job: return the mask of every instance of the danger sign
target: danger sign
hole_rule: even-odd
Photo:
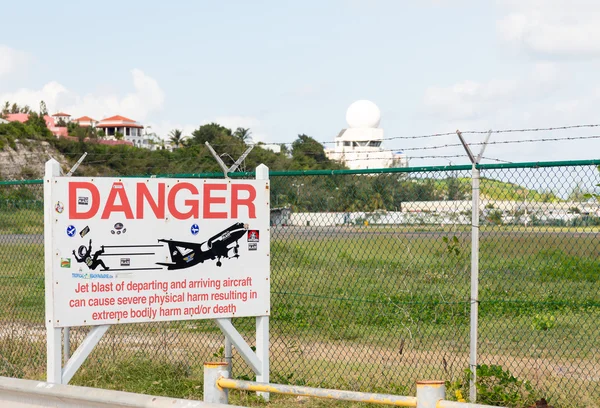
[[[269,180],[164,179],[52,177],[47,187],[50,201],[46,203],[46,225],[51,237],[46,271],[53,286],[46,291],[50,299],[48,317],[54,327],[251,316],[266,316],[270,314]]]

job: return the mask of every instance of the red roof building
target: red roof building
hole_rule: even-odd
[[[144,126],[134,120],[119,115],[115,115],[101,120],[96,127],[105,131],[106,137],[115,136],[119,133],[124,136],[125,140],[131,141],[134,145],[142,147],[143,141],[143,135],[142,130]]]
[[[65,122],[73,122],[78,124],[82,127],[94,127],[104,131],[107,140],[97,140],[97,142],[102,144],[117,145],[124,144],[147,148],[152,148],[153,146],[143,135],[142,131],[145,127],[137,122],[124,116],[116,115],[98,121],[88,116],[83,116],[76,119],[70,120],[71,115],[61,112],[59,112],[51,116],[45,115],[44,118],[48,129],[57,137],[65,137],[71,139],[75,139],[68,136],[68,131],[67,127],[57,127],[55,122],[61,119]],[[18,121],[24,124],[29,118],[29,114],[22,113],[6,115],[6,121]],[[119,133],[124,136],[124,140],[116,140],[115,137]]]
[[[75,119],[74,119],[70,122],[77,123],[79,126],[84,127],[96,127],[99,122],[96,120],[88,116],[82,116],[82,117]]]
[[[63,127],[57,127],[53,117],[46,115],[45,114],[44,119],[49,130],[57,137],[63,137],[68,135],[67,128]],[[21,113],[16,114],[10,114],[6,115],[6,118],[9,122],[16,121],[24,123],[29,119],[29,114]]]

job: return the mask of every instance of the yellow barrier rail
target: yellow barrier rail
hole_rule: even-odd
[[[443,381],[417,381],[417,396],[400,396],[388,394],[369,393],[288,385],[229,379],[228,363],[204,363],[204,402],[228,404],[228,390],[232,389],[250,391],[259,393],[268,399],[269,393],[312,397],[368,403],[391,406],[423,408],[495,408],[487,405],[449,401],[444,400],[446,389]]]
[[[362,402],[393,406],[406,407],[417,407],[417,397],[357,392],[340,390],[315,388],[298,386],[275,384],[264,384],[248,381],[230,379],[221,377],[217,381],[217,386],[226,389],[234,389],[251,391],[315,397],[340,400]]]

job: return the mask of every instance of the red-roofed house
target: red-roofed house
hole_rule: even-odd
[[[71,115],[65,113],[59,112],[52,115],[52,117],[56,123],[57,122],[62,119],[65,123],[69,123],[71,119]]]
[[[7,114],[6,116],[6,120],[10,121],[8,122],[13,122],[17,121],[23,123],[25,123],[29,118],[29,114],[23,113],[16,113],[14,114]]]
[[[142,132],[143,126],[137,122],[133,120],[119,115],[115,115],[108,118],[102,119],[97,125],[97,127],[104,130],[107,136],[114,136],[119,133],[126,137],[131,136],[141,136]]]
[[[73,123],[77,123],[79,126],[83,127],[87,127],[91,126],[92,127],[96,127],[99,122],[96,120],[88,116],[82,116],[82,117],[75,119],[72,120]]]
[[[57,137],[63,137],[68,135],[67,128],[63,127],[56,127],[55,123],[54,118],[45,114],[44,119],[49,130]],[[9,122],[16,121],[24,123],[29,119],[29,114],[23,113],[19,113],[15,114],[10,114],[6,115],[6,118]]]

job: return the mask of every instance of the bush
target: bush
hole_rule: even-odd
[[[539,397],[539,394],[528,381],[518,379],[509,372],[498,365],[478,365],[476,370],[477,376],[476,386],[477,396],[477,403],[513,407],[521,407],[533,405]],[[469,395],[469,384],[472,373],[470,369],[466,369],[463,376],[451,382],[446,380],[446,386],[447,390],[455,400],[460,400],[464,396]]]

